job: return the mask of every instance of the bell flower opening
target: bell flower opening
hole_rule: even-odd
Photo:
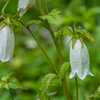
[[[77,39],[75,44],[73,48],[72,49],[72,44],[71,42],[70,49],[70,57],[71,71],[69,78],[77,77],[76,76],[77,74],[79,78],[83,80],[86,76],[87,75],[91,74],[89,75],[94,76],[90,71],[90,68],[89,55],[88,51],[84,43],[83,42],[83,47],[82,49],[82,45],[79,39]]]
[[[0,31],[0,59],[2,62],[11,61],[13,62],[12,59],[13,54],[14,50],[14,45],[15,39],[14,41],[14,36],[13,32],[11,33],[10,27],[7,25],[3,27]]]
[[[21,8],[20,17],[30,8],[35,4],[35,0],[19,0],[18,3],[18,12]]]

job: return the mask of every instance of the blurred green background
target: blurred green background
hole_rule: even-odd
[[[95,93],[96,89],[99,87],[100,83],[100,31],[100,0],[46,0],[47,2],[48,7],[49,11],[50,11],[55,8],[60,8],[64,17],[63,21],[60,21],[59,23],[61,27],[66,27],[70,26],[74,23],[83,27],[90,31],[93,36],[95,41],[92,43],[86,43],[89,52],[90,58],[90,66],[91,72],[96,76],[90,77],[92,76],[87,76],[84,80],[80,80],[78,77],[79,96],[79,100],[87,100],[90,95]],[[8,75],[9,73],[13,72],[13,76],[15,76],[24,86],[28,87],[28,90],[23,90],[17,89],[19,90],[13,90],[14,100],[37,100],[36,96],[38,92],[38,87],[39,89],[41,79],[48,73],[53,72],[51,73],[55,73],[52,67],[43,53],[36,43],[27,30],[23,26],[23,32],[16,31],[15,36],[15,47],[13,59],[14,63],[8,62],[2,63],[0,60],[0,78],[1,78]],[[59,71],[59,67],[60,69],[57,53],[53,41],[48,31],[44,28],[33,23],[30,27],[33,33],[39,41],[52,61],[55,66],[56,66]],[[36,5],[35,5],[27,11],[22,19],[24,23],[26,23],[32,19],[39,19],[40,14]],[[60,85],[59,87],[59,81],[55,79],[52,81],[57,84],[58,84],[58,86],[49,88],[48,92],[53,92],[57,91],[57,93],[55,96],[51,97],[51,100],[65,100],[64,94],[62,85],[61,87]],[[63,59],[64,62],[69,61],[69,47],[67,47],[66,40],[66,36],[61,36],[59,39],[59,43],[61,48]],[[75,100],[75,82],[74,78],[70,79],[68,78],[71,70],[70,71],[70,67],[66,73],[66,77],[68,85],[68,89],[70,94],[71,100]],[[9,14],[14,14],[17,12],[17,8],[18,0],[11,0],[5,12]],[[0,90],[0,100],[11,100],[10,96],[8,91],[4,90]],[[8,0],[0,0],[0,12],[6,1]],[[1,16],[1,11],[0,14]]]

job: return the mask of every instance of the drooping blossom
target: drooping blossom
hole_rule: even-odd
[[[19,0],[18,3],[18,12],[21,8],[20,16],[21,16],[30,8],[35,4],[35,0]]]
[[[89,75],[89,73],[92,77],[93,75],[90,71],[90,65],[89,58],[89,54],[85,44],[83,42],[83,47],[82,49],[82,45],[79,39],[77,39],[75,43],[73,48],[72,49],[72,44],[71,42],[70,51],[70,57],[71,71],[69,78],[76,77],[77,74],[79,78],[83,80],[86,76],[87,75]]]
[[[7,25],[3,27],[0,31],[0,59],[2,62],[11,61],[13,62],[12,59],[13,54],[14,50],[14,45],[15,39],[14,41],[14,36],[13,32],[11,33],[10,27]]]

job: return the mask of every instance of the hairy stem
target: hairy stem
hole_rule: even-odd
[[[77,75],[75,78],[76,90],[76,100],[78,100],[78,86],[77,79]]]

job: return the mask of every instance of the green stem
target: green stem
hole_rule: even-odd
[[[10,88],[9,90],[12,100],[14,100],[11,90]]]
[[[44,15],[44,13],[38,0],[35,0],[38,7],[41,14],[42,15]]]
[[[46,0],[44,0],[45,6],[47,13],[48,14],[49,13],[48,8],[46,2]]]
[[[38,45],[41,49],[49,61],[50,63],[53,67],[56,73],[59,75],[59,73],[56,68],[53,64],[48,56],[38,41],[34,35],[29,28],[30,27],[25,27],[27,26],[19,20],[16,21],[18,21],[26,28],[27,28],[27,29],[30,33],[37,43]]]
[[[50,27],[50,30],[49,30],[55,44],[57,50],[58,56],[59,57],[59,61],[61,66],[63,64],[62,54],[61,53],[60,47],[58,43],[57,38],[55,37],[54,30],[53,30],[53,27],[47,22],[48,26]],[[70,100],[69,93],[68,94],[67,83],[66,83],[66,78],[64,74],[62,83],[63,83],[64,92],[65,92],[66,100]],[[39,2],[37,4],[39,11],[41,11],[40,9],[42,7],[40,6]],[[42,11],[42,12],[40,12],[42,16],[42,12],[44,12]],[[46,5],[46,1],[45,1],[45,5]],[[38,0],[35,0],[38,1]],[[47,8],[46,9],[48,10]],[[47,6],[46,6],[47,7]]]
[[[78,86],[77,79],[77,75],[75,78],[76,90],[76,100],[78,100]]]
[[[42,5],[44,13],[45,15],[46,13],[44,5],[43,0],[41,0]]]
[[[32,33],[30,29],[28,28],[27,28],[30,33],[37,43],[47,58],[53,67],[56,73],[59,75],[58,71],[57,70],[47,55],[44,50],[41,46],[37,39],[35,37]]]

